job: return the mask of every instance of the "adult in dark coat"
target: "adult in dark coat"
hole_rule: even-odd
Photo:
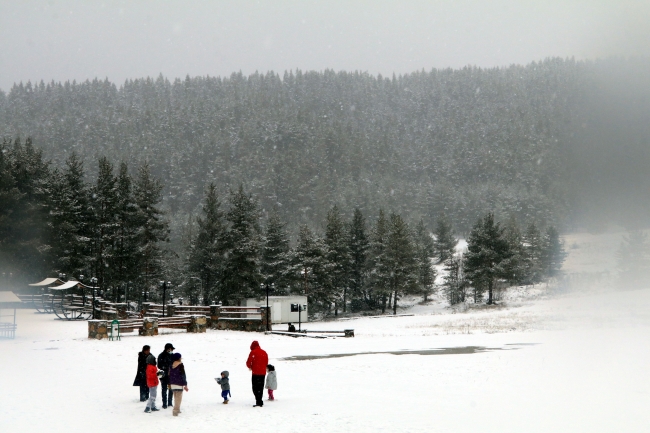
[[[150,345],[144,345],[141,352],[138,353],[138,364],[136,376],[132,386],[140,386],[140,401],[143,402],[149,400],[149,387],[147,386],[146,377],[147,358],[150,354]]]
[[[165,409],[169,406],[173,406],[173,393],[169,388],[168,390],[170,368],[172,363],[171,359],[172,351],[176,349],[170,342],[165,345],[164,351],[159,354],[157,360],[157,367],[164,372],[164,376],[160,379],[162,391],[162,408]]]
[[[268,363],[268,355],[259,345],[258,341],[253,341],[250,347],[251,351],[247,360],[246,365],[252,372],[252,389],[255,397],[256,403],[254,407],[263,407],[263,393],[265,380],[266,370]]]

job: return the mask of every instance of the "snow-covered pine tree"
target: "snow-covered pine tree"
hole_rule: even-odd
[[[286,232],[286,224],[281,221],[277,208],[274,207],[269,216],[265,232],[263,249],[261,259],[261,273],[266,284],[274,284],[275,288],[282,292],[286,292],[290,291],[290,287],[293,279],[290,271],[291,265],[289,238]]]
[[[454,234],[452,226],[446,214],[443,214],[438,218],[434,232],[435,239],[434,242],[434,246],[435,256],[438,263],[443,262],[454,255],[456,246],[458,242]]]
[[[393,295],[393,314],[397,313],[397,305],[399,298],[406,294],[412,294],[417,292],[418,270],[415,247],[412,240],[410,230],[407,224],[400,215],[392,213],[389,218],[389,228],[386,249],[386,265],[389,275],[390,289]]]
[[[465,256],[465,276],[474,289],[474,301],[478,302],[484,290],[488,290],[488,304],[493,304],[493,291],[497,278],[506,278],[507,264],[512,255],[507,241],[503,235],[504,230],[499,223],[494,221],[494,216],[491,212],[476,222],[470,233],[468,240],[468,250]]]
[[[338,315],[338,309],[341,305],[344,313],[346,312],[347,296],[349,285],[350,259],[348,235],[343,219],[337,206],[335,205],[328,211],[324,242],[327,248],[326,253],[326,257],[330,270],[330,277],[334,294],[334,303],[335,315]]]
[[[544,250],[542,235],[534,221],[529,223],[523,237],[524,253],[524,258],[526,270],[525,275],[526,281],[533,284],[542,281],[544,275],[543,266],[543,248]]]
[[[133,181],[128,171],[128,164],[123,161],[120,165],[117,177],[117,197],[116,212],[117,228],[115,240],[113,266],[114,270],[113,277],[113,283],[118,285],[124,287],[131,282],[136,281],[138,274],[137,263],[132,259],[137,253],[136,205],[133,190]]]
[[[5,156],[3,165],[5,174],[0,176],[5,184],[5,196],[10,199],[0,205],[0,222],[5,228],[0,230],[3,236],[0,240],[0,258],[5,265],[5,269],[13,275],[13,282],[27,283],[49,272],[52,268],[47,221],[48,221],[48,197],[51,186],[50,178],[51,172],[49,164],[43,160],[42,151],[33,147],[31,140],[28,138],[23,145],[20,139],[14,140],[13,147],[10,141],[5,142],[0,150]]]
[[[425,227],[423,219],[420,219],[413,234],[416,251],[417,271],[417,276],[419,291],[423,296],[423,301],[426,302],[429,295],[435,292],[435,284],[436,272],[432,265],[432,259],[435,253],[434,242],[428,229]]]
[[[196,286],[192,283],[187,292],[191,299],[197,300],[201,297],[203,305],[208,305],[215,300],[215,296],[220,296],[219,290],[224,262],[225,245],[226,239],[225,221],[214,183],[210,183],[206,189],[204,201],[202,208],[202,215],[196,218],[198,229],[195,237],[191,239],[189,246],[187,268],[189,272],[189,279],[198,278],[202,291],[195,290]]]
[[[321,238],[313,233],[308,226],[304,225],[300,227],[297,244],[295,248],[292,252],[291,269],[295,278],[294,283],[294,292],[302,294],[308,297],[309,304],[316,310],[328,310],[334,299],[329,271],[329,266],[326,256],[326,252],[327,248]]]
[[[113,173],[113,164],[105,157],[101,157],[98,162],[99,169],[95,185],[91,188],[92,230],[92,248],[91,261],[92,275],[98,279],[98,286],[103,290],[111,290],[113,271],[112,265],[117,225],[116,215],[117,211],[117,180]]]
[[[446,273],[442,287],[443,287],[443,291],[450,305],[454,305],[465,301],[466,295],[466,283],[464,273],[464,260],[463,255],[459,254],[448,258],[445,262],[445,269]]]
[[[528,273],[529,261],[525,250],[523,238],[515,217],[512,214],[504,226],[504,239],[508,242],[510,250],[512,254],[509,260],[505,265],[506,279],[512,284],[518,284],[524,282]]]
[[[159,180],[153,177],[148,164],[144,163],[139,167],[137,176],[134,182],[135,220],[137,252],[135,258],[141,284],[144,289],[154,291],[157,286],[156,282],[163,276],[165,251],[161,244],[169,241],[169,224],[159,206],[162,199],[162,186]]]
[[[554,226],[549,226],[544,234],[542,241],[542,252],[541,257],[543,274],[549,278],[555,277],[559,274],[567,254],[564,249],[564,245],[557,230]]]
[[[74,151],[67,160],[63,171],[54,170],[53,174],[52,185],[50,189],[50,215],[52,250],[55,271],[77,278],[87,272],[90,253],[91,229],[89,222],[92,216],[89,212],[89,189],[84,179],[84,172],[83,163]]]
[[[220,295],[223,305],[229,305],[246,297],[261,296],[260,285],[262,281],[262,276],[260,272],[260,264],[261,236],[259,222],[259,212],[257,200],[250,193],[246,193],[242,183],[236,191],[231,190],[229,198],[229,209],[226,214],[226,220],[229,225],[226,237],[226,248],[222,289]]]
[[[616,254],[619,277],[619,284],[622,289],[633,289],[647,286],[647,279],[650,272],[650,244],[647,234],[640,230],[629,230],[623,239]]]
[[[366,231],[366,221],[360,209],[355,208],[351,222],[349,226],[349,233],[348,235],[350,259],[350,288],[351,308],[358,311],[364,307],[364,298],[366,298],[364,292],[367,269],[367,260],[369,244],[369,240]]]
[[[370,307],[376,307],[381,303],[382,314],[385,313],[387,300],[390,289],[390,270],[388,269],[387,252],[387,247],[389,231],[388,222],[382,209],[380,209],[377,220],[371,232],[369,248],[367,270],[368,268],[368,276],[366,280],[366,284],[367,302]]]

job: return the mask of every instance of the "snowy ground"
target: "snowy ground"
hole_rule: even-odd
[[[189,431],[247,432],[260,429],[286,432],[377,431],[642,432],[650,425],[650,375],[646,372],[650,361],[650,290],[602,293],[594,296],[562,296],[495,310],[470,310],[453,314],[425,313],[407,317],[355,320],[310,324],[310,329],[355,328],[357,338],[317,340],[213,330],[201,335],[178,333],[150,338],[127,336],[120,342],[86,340],[86,324],[56,321],[50,316],[24,311],[20,313],[18,339],[0,342],[4,389],[0,396],[0,418],[3,432],[42,432]],[[136,366],[136,354],[143,344],[150,344],[156,353],[170,340],[184,356],[190,388],[183,401],[183,414],[173,419],[170,410],[144,415],[137,388],[131,386]],[[244,364],[252,338],[257,338],[277,368],[279,387],[276,401],[267,403],[263,409],[252,408],[249,373]],[[475,346],[494,349],[472,353],[437,355],[407,354],[375,354],[293,361],[282,357],[456,348]],[[231,371],[232,404],[222,406],[214,379],[222,369]]]
[[[212,330],[202,335],[175,333],[149,338],[128,335],[120,342],[86,340],[86,324],[55,321],[52,316],[20,311],[17,340],[0,342],[3,390],[0,394],[0,432],[134,432],[138,431],[317,432],[645,432],[650,424],[650,290],[554,293],[543,286],[512,288],[498,307],[448,309],[439,299],[401,311],[415,316],[388,318],[365,318],[308,324],[309,329],[355,329],[356,337],[319,340]],[[191,392],[185,394],[181,416],[173,418],[170,409],[144,415],[144,404],[138,401],[138,388],[130,386],[135,375],[137,353],[144,344],[150,344],[157,355],[166,342],[172,342],[184,358]],[[277,400],[254,409],[249,373],[244,364],[251,340],[258,339],[278,371]],[[215,378],[223,368],[231,372],[232,404],[222,406]],[[308,360],[284,359],[298,356]]]

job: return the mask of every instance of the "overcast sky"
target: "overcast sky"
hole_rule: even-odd
[[[650,56],[650,1],[630,0],[527,0],[371,1],[337,0],[319,1],[300,0],[246,1],[191,0],[177,1],[101,1],[95,0],[59,1],[0,0],[0,89],[7,90],[16,82],[106,78],[120,84],[126,79],[163,74],[169,78],[200,75],[228,75],[234,71],[249,73],[295,69],[310,70],[361,70],[376,74],[405,73],[424,68],[461,67],[465,65],[497,66],[529,62],[551,56],[589,58],[612,56]]]

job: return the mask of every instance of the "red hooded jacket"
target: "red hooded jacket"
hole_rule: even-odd
[[[266,375],[266,368],[268,364],[268,356],[266,352],[260,348],[258,341],[253,341],[250,347],[251,351],[247,360],[246,365],[248,368],[252,369],[252,375]]]
[[[148,364],[146,368],[146,376],[147,386],[150,387],[155,387],[159,385],[159,380],[157,376],[157,372],[158,370],[156,366],[151,364]]]

